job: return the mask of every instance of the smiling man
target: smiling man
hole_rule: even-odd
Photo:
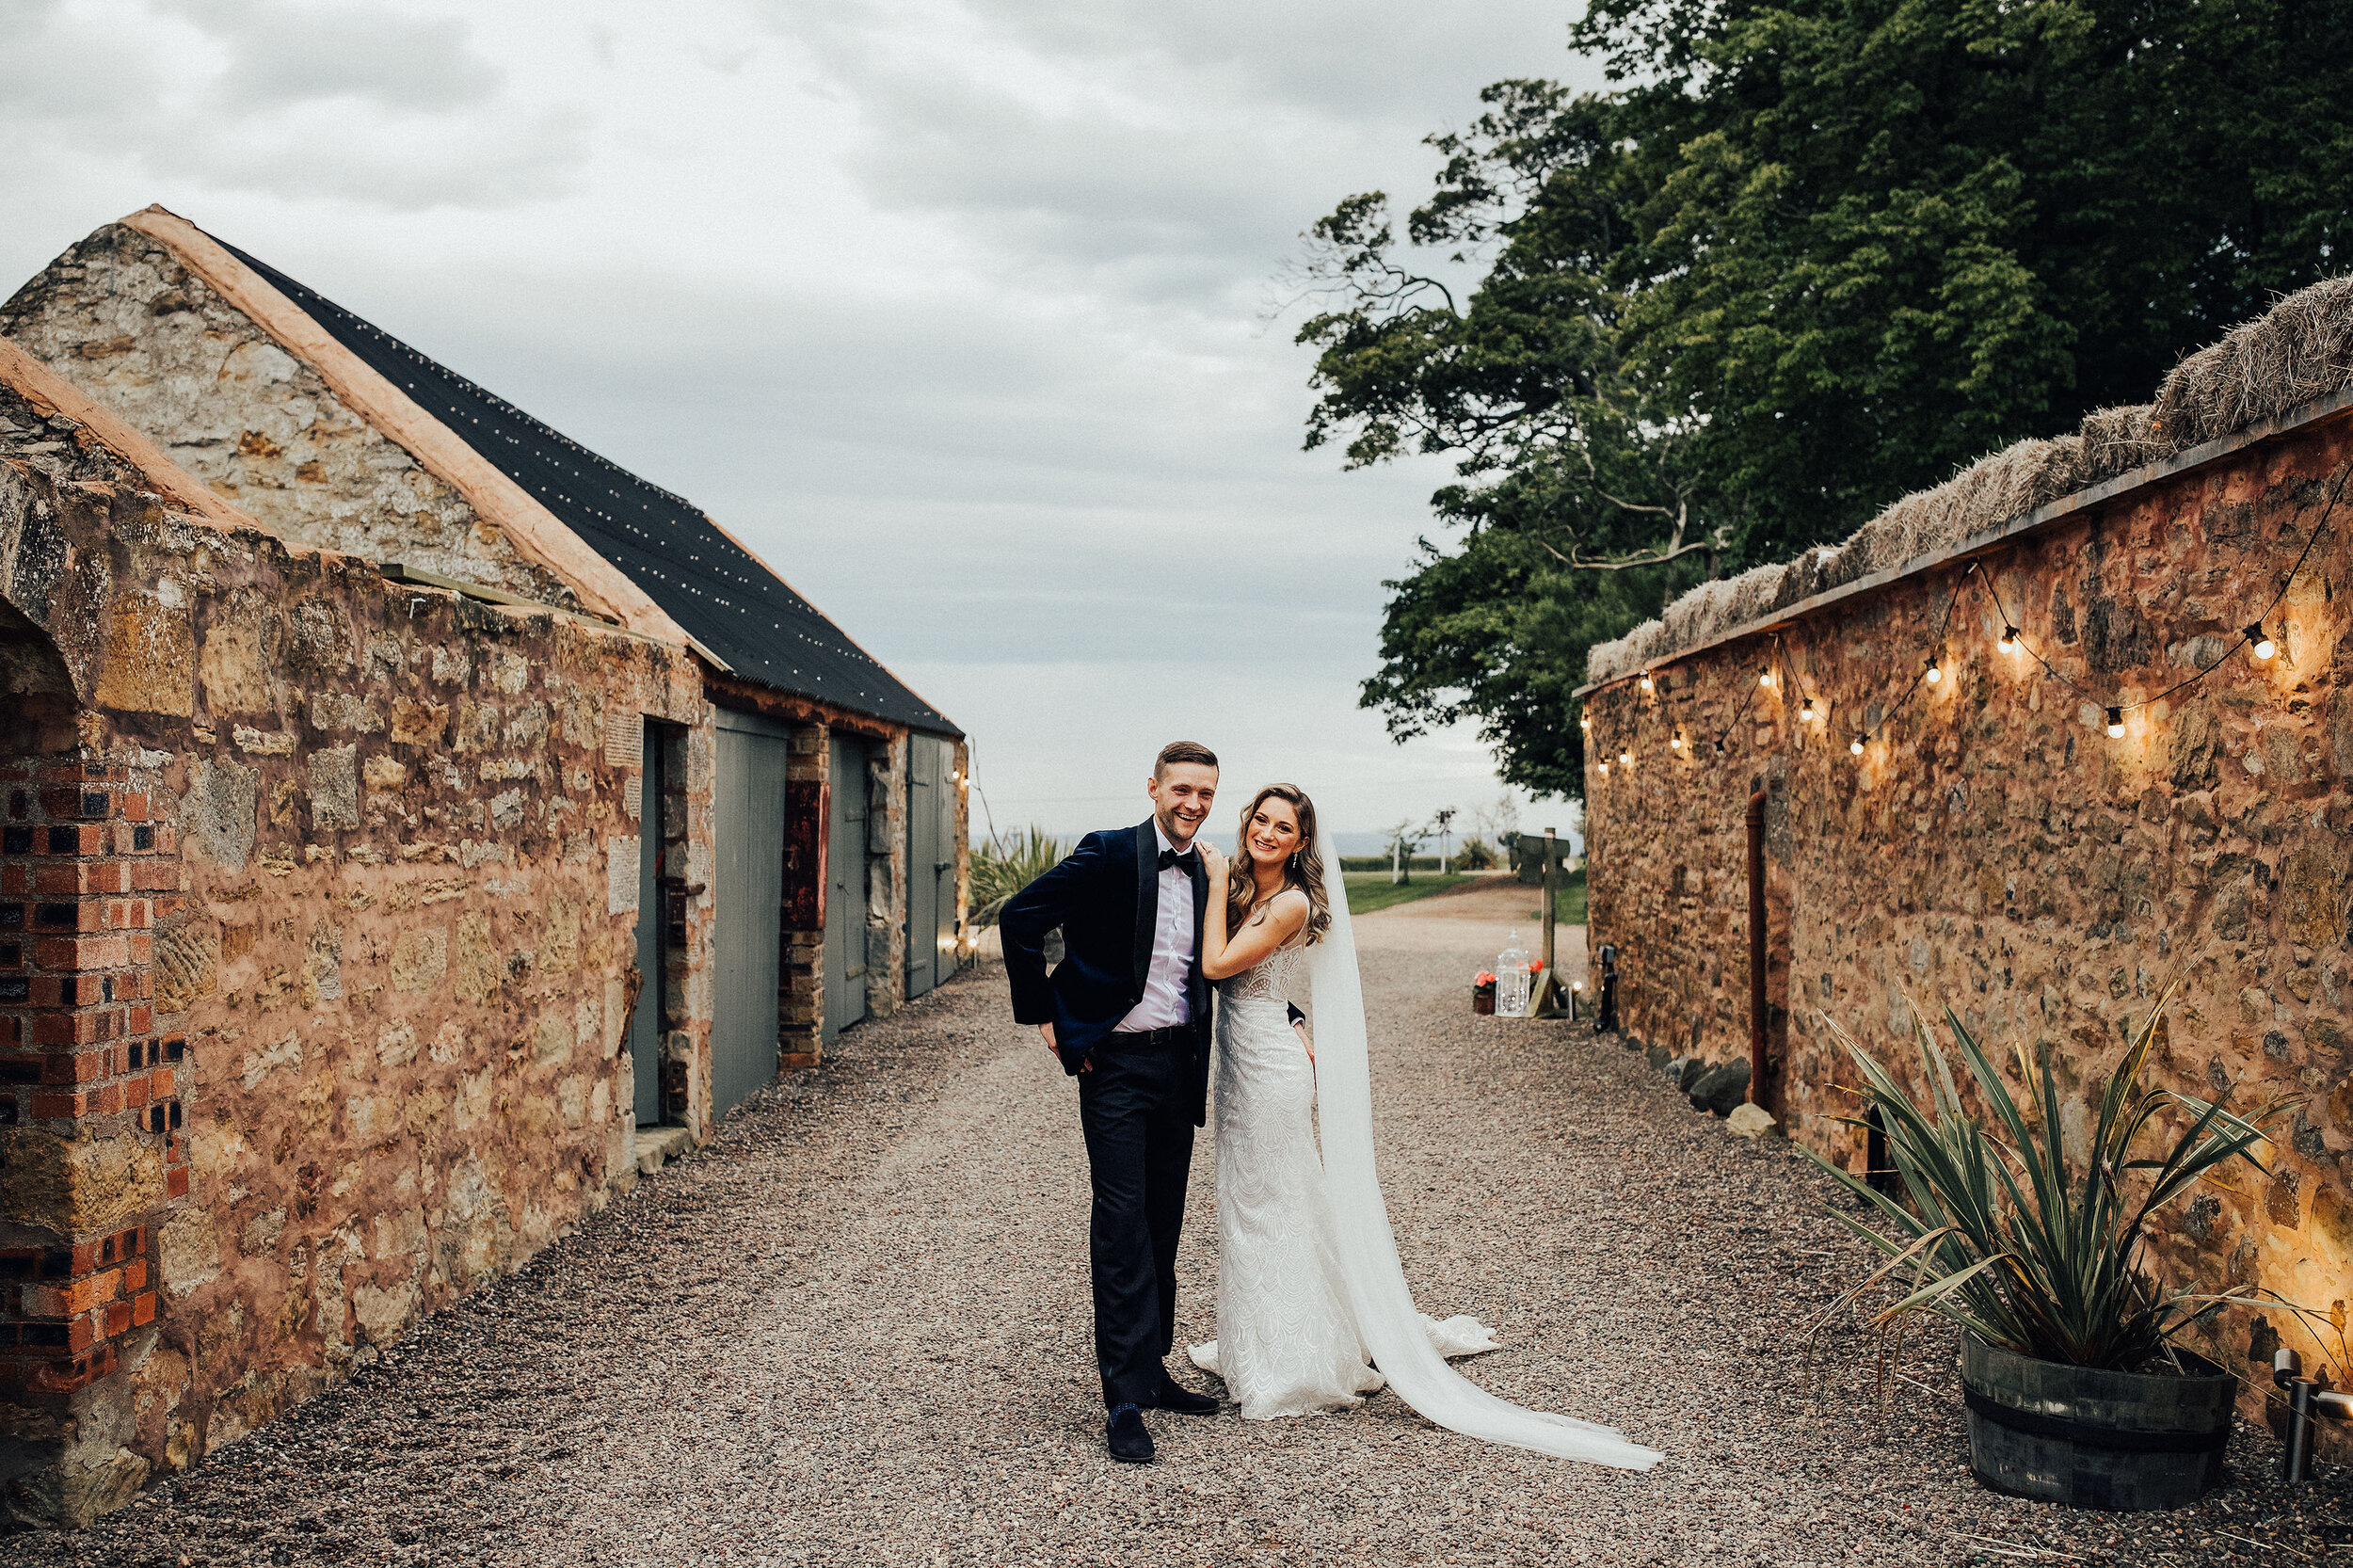
[[[1135,1464],[1151,1460],[1155,1446],[1141,1414],[1145,1408],[1209,1415],[1218,1401],[1176,1384],[1164,1367],[1174,1340],[1175,1268],[1195,1128],[1205,1120],[1210,1040],[1209,994],[1198,960],[1208,880],[1192,843],[1213,802],[1218,781],[1217,757],[1196,742],[1176,742],[1160,749],[1147,789],[1154,816],[1135,827],[1090,833],[1068,857],[1008,901],[999,919],[1016,1017],[1034,1026],[1078,1084],[1093,1194],[1090,1242],[1097,1362],[1108,1414],[1106,1434],[1112,1457]],[[1061,928],[1065,960],[1048,976],[1044,960],[1045,938]]]

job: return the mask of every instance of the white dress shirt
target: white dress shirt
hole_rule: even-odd
[[[1186,987],[1194,950],[1193,921],[1194,899],[1193,880],[1183,868],[1172,865],[1158,871],[1157,917],[1144,998],[1117,1025],[1114,1032],[1141,1032],[1186,1023],[1191,1017]],[[1166,853],[1176,848],[1155,817],[1154,829],[1160,852]]]

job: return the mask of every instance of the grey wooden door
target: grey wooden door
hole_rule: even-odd
[[[629,1024],[629,1047],[632,1058],[635,1122],[641,1128],[659,1125],[664,1119],[660,1087],[662,1039],[664,1020],[663,988],[666,911],[660,885],[663,827],[661,745],[654,724],[644,725],[641,787],[639,895],[636,929],[637,966],[642,976],[642,989]]]
[[[714,977],[712,1074],[712,1114],[722,1113],[776,1078],[781,1000],[781,916],[789,728],[774,722],[722,711],[717,715],[714,803]]]
[[[867,1015],[869,744],[863,738],[836,732],[832,735],[829,758],[831,813],[827,859],[828,883],[824,930],[824,1038],[829,1041],[851,1025],[862,1020]]]
[[[906,955],[906,994],[911,1000],[944,981],[953,971],[954,894],[952,746],[940,737],[911,735],[908,745],[908,814]]]

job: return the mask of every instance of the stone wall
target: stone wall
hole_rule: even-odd
[[[456,490],[340,400],[315,370],[290,353],[153,237],[114,222],[77,243],[0,306],[0,331],[165,448],[171,459],[292,541],[410,566],[567,608],[578,608],[577,595],[558,576],[523,556]]]
[[[2156,1255],[2176,1280],[2269,1289],[2327,1313],[2353,1296],[2353,648],[2336,594],[2353,559],[2353,496],[2330,517],[2301,573],[2287,579],[2353,453],[2347,423],[2333,416],[2159,472],[1968,559],[1934,565],[1766,632],[1707,648],[1593,692],[1586,702],[1592,940],[1621,948],[1622,1017],[1632,1041],[1718,1059],[1746,1058],[1749,1039],[1744,809],[1753,790],[1767,792],[1769,982],[1774,1041],[1764,1101],[1802,1143],[1859,1169],[1852,1068],[1833,1049],[1820,1020],[1832,1016],[1878,1055],[1909,1070],[1910,1001],[1953,1008],[1996,1051],[2049,1047],[2068,1091],[2063,1126],[2076,1147],[2133,1020],[2171,978],[2182,983],[2149,1078],[2244,1109],[2284,1096],[2294,1109],[2265,1156],[2269,1178],[2241,1166],[2162,1220]],[[2276,1335],[2345,1379],[2343,1346],[2318,1342],[2278,1314],[2234,1313],[2215,1329],[2213,1352],[2262,1384]],[[2284,585],[2267,663],[2232,646]],[[2012,618],[2058,675],[1995,644]],[[2110,740],[2105,709],[2147,700]],[[2217,659],[2222,664],[2192,691],[2160,694]],[[1942,679],[1919,680],[1931,654]]]
[[[183,1466],[318,1388],[478,1279],[514,1265],[633,1179],[626,1021],[639,984],[633,937],[639,811],[607,745],[608,719],[649,714],[681,726],[665,812],[691,857],[708,858],[712,746],[699,670],[683,652],[562,614],[504,608],[387,582],[368,564],[169,511],[87,437],[0,397],[0,798],[8,814],[0,858],[0,1499],[17,1520],[78,1521],[118,1504],[155,1472]],[[690,1061],[708,1062],[707,897],[681,896],[672,968],[672,1038]]]

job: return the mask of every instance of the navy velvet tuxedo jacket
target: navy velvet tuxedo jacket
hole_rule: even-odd
[[[1159,841],[1152,820],[1132,828],[1090,833],[1070,856],[1007,902],[998,917],[1016,1020],[1024,1024],[1054,1023],[1059,1053],[1067,1074],[1077,1074],[1089,1054],[1143,999],[1159,913]],[[1193,1117],[1197,1126],[1205,1122],[1211,1033],[1210,988],[1201,973],[1200,952],[1209,886],[1196,856],[1193,867],[1193,954],[1187,979],[1194,1087]],[[1065,958],[1048,976],[1045,966],[1044,940],[1056,926],[1062,930]]]

